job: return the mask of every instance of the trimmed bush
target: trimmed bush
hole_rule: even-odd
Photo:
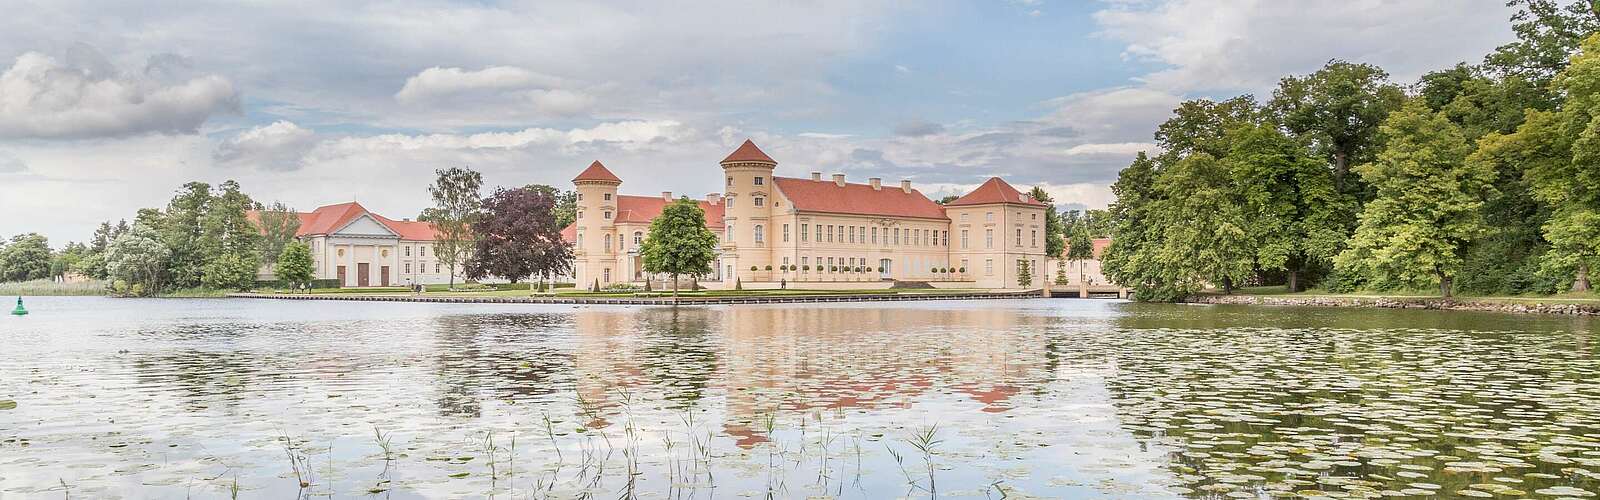
[[[769,271],[773,270],[772,266],[770,265],[765,266],[765,271]]]

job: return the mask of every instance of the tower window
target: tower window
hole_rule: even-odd
[[[756,207],[764,207],[764,197],[754,197],[753,200],[753,205]]]
[[[757,186],[765,185],[764,184],[764,177],[759,176],[755,176],[753,180],[753,184]]]
[[[612,199],[612,194],[610,193],[604,193],[603,197],[604,201],[611,201]]]

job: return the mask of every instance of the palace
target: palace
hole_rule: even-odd
[[[842,173],[825,180],[820,172],[812,172],[810,178],[774,177],[777,162],[748,140],[719,163],[726,180],[722,193],[712,193],[697,201],[706,214],[706,225],[721,238],[713,274],[705,278],[711,287],[731,288],[736,280],[746,287],[772,288],[781,283],[832,288],[882,288],[895,281],[917,281],[950,288],[1031,288],[1044,286],[1051,278],[1045,253],[1045,205],[994,176],[978,188],[942,206],[912,187],[909,179],[886,187],[880,178],[870,178],[866,184],[847,182]],[[639,249],[652,221],[674,197],[669,191],[657,196],[620,195],[622,180],[596,160],[573,179],[577,195],[577,220],[562,233],[574,246],[574,281],[582,286],[640,282],[655,278],[644,271]],[[1018,277],[1025,268],[1032,279],[1025,284]]]
[[[436,233],[431,224],[407,219],[396,221],[371,212],[358,203],[350,202],[320,207],[311,212],[297,212],[300,224],[295,237],[310,247],[314,262],[313,276],[317,279],[337,279],[342,287],[397,286],[445,283],[450,282],[450,270],[432,254]],[[269,279],[272,273],[264,267],[258,274],[261,279]],[[246,215],[259,224],[259,213],[252,211]],[[455,282],[464,281],[459,268]]]

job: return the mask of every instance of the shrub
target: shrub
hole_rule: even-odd
[[[809,271],[811,268],[811,266],[807,265],[802,266],[802,268],[803,271]]]
[[[960,273],[966,273],[966,271],[965,267],[960,267],[958,271]]]
[[[756,271],[758,270],[758,266],[755,266],[753,264],[750,268],[751,271]]]
[[[613,283],[605,286],[602,291],[612,292],[613,291],[638,291],[642,290],[642,287],[628,283]]]
[[[773,268],[771,265],[764,266],[766,271],[770,271],[774,269]]]
[[[839,268],[837,267],[839,266],[830,266],[830,272],[837,272]]]
[[[930,269],[930,273],[936,274],[940,272],[939,269],[940,268],[935,267]]]
[[[884,268],[881,266],[880,266],[876,268],[876,271],[881,273],[884,272]]]

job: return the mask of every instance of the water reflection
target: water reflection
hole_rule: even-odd
[[[768,496],[877,498],[907,496],[1122,498],[1316,496],[1579,496],[1600,472],[1600,360],[1585,320],[1462,313],[1134,305],[1102,301],[943,302],[817,307],[600,308],[239,301],[138,301],[46,299],[26,321],[0,324],[0,401],[17,401],[16,409],[0,410],[0,496],[163,498],[231,496],[236,483],[242,497],[527,498]]]

